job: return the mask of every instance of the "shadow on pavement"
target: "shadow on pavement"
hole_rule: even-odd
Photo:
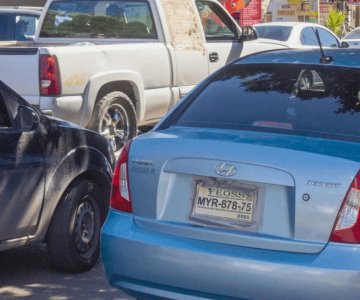
[[[106,280],[101,262],[99,261],[90,271],[79,274],[74,274],[62,273],[52,269],[48,264],[48,260],[47,251],[45,245],[37,245],[4,252],[0,252],[0,299],[51,299],[55,300],[76,299],[133,299],[120,291],[109,286]]]

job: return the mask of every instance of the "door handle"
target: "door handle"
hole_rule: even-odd
[[[217,52],[213,52],[209,53],[209,61],[213,63],[218,61],[219,60],[219,56]]]

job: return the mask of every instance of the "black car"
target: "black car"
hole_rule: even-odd
[[[114,155],[106,139],[96,133],[67,122],[46,116],[29,104],[6,85],[0,81],[0,251],[18,247],[37,242],[46,242],[51,265],[60,270],[71,272],[81,272],[92,268],[99,255],[99,237],[100,229],[108,210],[108,203],[114,159]]]

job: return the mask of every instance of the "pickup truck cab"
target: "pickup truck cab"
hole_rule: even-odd
[[[34,43],[25,47],[8,47],[0,48],[0,79],[4,81],[31,103],[47,113],[76,123],[99,132],[111,141],[114,149],[121,147],[124,141],[136,135],[138,126],[155,124],[184,95],[210,73],[241,56],[260,51],[285,47],[280,45],[246,41],[239,27],[217,0],[93,0],[89,1],[77,0],[49,0],[44,8]]]

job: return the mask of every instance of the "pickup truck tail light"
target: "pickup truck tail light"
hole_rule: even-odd
[[[60,80],[60,76],[58,64],[56,56],[52,55],[40,55],[40,96],[53,96],[60,95],[61,93]]]
[[[117,210],[124,212],[132,212],[132,208],[130,192],[129,186],[128,165],[128,156],[131,142],[129,140],[122,149],[114,171],[112,183],[112,187],[110,203],[110,207]]]
[[[360,183],[360,172],[358,172],[345,196],[342,206],[339,213],[332,233],[329,241],[337,242],[348,243],[360,243]]]

